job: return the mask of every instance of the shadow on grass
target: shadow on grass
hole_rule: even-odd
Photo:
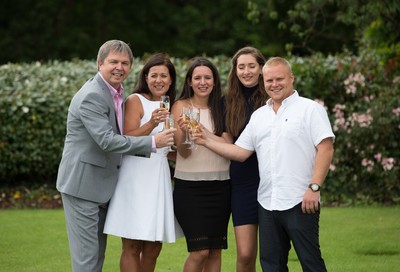
[[[389,256],[400,255],[400,251],[393,250],[377,249],[364,249],[356,251],[356,254],[360,255],[373,256]]]

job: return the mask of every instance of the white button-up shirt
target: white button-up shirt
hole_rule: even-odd
[[[235,144],[247,150],[256,151],[259,164],[260,182],[258,193],[258,201],[265,210],[287,210],[301,202],[310,182],[312,177],[316,153],[316,146],[325,138],[334,137],[326,110],[317,102],[299,96],[297,90],[292,95],[284,100],[277,113],[273,111],[271,98],[266,105],[260,108],[252,114],[250,121],[238,139]]]

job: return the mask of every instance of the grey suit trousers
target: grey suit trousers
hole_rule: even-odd
[[[67,229],[72,262],[72,267],[74,272],[101,272],[104,261],[107,237],[103,232],[104,225],[107,212],[108,203],[97,203],[79,198],[63,193],[61,193],[67,225]],[[98,250],[97,256],[92,253]]]

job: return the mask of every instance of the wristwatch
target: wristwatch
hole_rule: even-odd
[[[311,183],[310,185],[309,183],[309,188],[314,192],[320,191],[320,187],[321,188],[319,184],[315,183]]]

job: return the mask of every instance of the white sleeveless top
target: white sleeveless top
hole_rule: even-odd
[[[226,159],[205,147],[198,144],[197,149],[193,149],[190,155],[186,158],[182,157],[178,151],[176,160],[175,173],[174,177],[179,179],[196,181],[201,180],[226,180],[230,179],[229,172],[230,160]],[[214,131],[214,127],[211,118],[211,113],[209,109],[200,109],[200,123],[206,127],[209,131]]]
[[[139,97],[143,107],[144,114],[141,120],[140,126],[142,126],[150,120],[152,116],[152,112],[156,109],[160,107],[160,102],[158,101],[153,101],[149,100],[144,96],[143,95],[138,93],[134,93],[135,96]],[[152,131],[149,135],[149,136],[153,136],[160,132],[164,129],[164,122],[160,122]],[[168,147],[164,147],[162,148],[157,148],[157,149],[156,153],[165,155],[166,157],[168,153]]]

